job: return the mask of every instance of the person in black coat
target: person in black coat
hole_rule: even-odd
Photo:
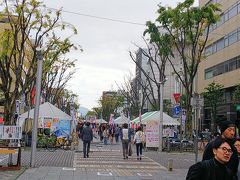
[[[233,153],[228,163],[226,164],[228,168],[229,168],[231,172],[235,177],[236,180],[237,178],[237,174],[239,162],[238,155],[237,151],[234,145],[235,139],[235,124],[232,123],[234,122],[227,120],[220,122],[219,126],[220,128],[221,133],[221,137],[225,139],[231,147]],[[213,150],[213,142],[215,141],[210,141],[205,148],[203,155],[203,160],[208,160],[214,157]]]
[[[229,169],[226,165],[229,161],[233,152],[231,148],[231,147],[226,140],[221,137],[217,137],[213,142],[212,145],[214,157],[209,160],[205,160],[201,162],[199,162],[191,166],[187,174],[186,180],[233,180],[233,176]]]
[[[83,150],[84,158],[89,157],[90,148],[90,144],[93,139],[93,134],[92,130],[90,126],[90,122],[86,122],[86,126],[83,128],[82,133],[83,146]]]

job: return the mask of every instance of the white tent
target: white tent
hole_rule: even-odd
[[[153,112],[146,112],[149,114],[146,114],[146,117],[143,113],[142,118],[142,123],[145,124],[146,124],[147,121],[152,121],[150,120],[159,121],[160,117],[160,111],[155,111]],[[163,125],[169,125],[178,126],[180,125],[180,121],[179,123],[178,121],[167,114],[163,112]],[[140,121],[137,118],[133,120],[131,121],[137,123]]]
[[[104,124],[108,123],[106,120],[102,119],[97,119],[95,120],[94,120],[96,124]]]
[[[163,112],[163,125],[171,125],[178,126],[180,125],[180,121],[179,123],[178,121],[167,114]],[[161,112],[157,111],[155,113],[150,116],[146,117],[145,121],[154,120],[159,120],[160,118],[160,113]]]
[[[114,120],[114,124],[121,124],[128,123],[129,122],[128,118],[123,115],[120,116]]]
[[[39,108],[39,118],[56,118],[62,120],[72,120],[71,116],[70,116],[64,112],[59,109],[55,106],[48,102],[44,102],[46,103],[40,105]],[[34,109],[35,108],[31,109],[28,117],[28,112],[26,112],[20,115],[19,120],[19,124],[21,127],[26,118],[34,119]]]

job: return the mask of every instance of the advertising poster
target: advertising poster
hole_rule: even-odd
[[[59,122],[59,126],[58,127],[62,134],[62,135],[66,134],[65,135],[67,134],[70,135],[70,131],[71,133],[70,128],[70,122],[72,121],[66,120],[60,120]]]
[[[169,128],[171,127],[166,127],[168,128],[163,129],[163,137],[174,137],[174,129]]]
[[[57,118],[53,118],[51,129],[54,133],[58,128],[59,126],[59,119]]]
[[[148,121],[146,125],[146,132],[145,130],[146,138],[146,147],[158,147],[159,145],[159,123],[156,121]]]
[[[52,118],[44,118],[43,123],[44,128],[51,128],[52,124]]]
[[[1,126],[0,129],[0,139],[21,139],[22,135],[22,130],[20,126]]]

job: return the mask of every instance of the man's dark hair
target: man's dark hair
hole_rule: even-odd
[[[214,141],[212,145],[212,148],[217,149],[224,143],[225,143],[225,142],[229,144],[226,140],[227,139],[223,139],[222,137],[217,137]]]
[[[124,123],[123,126],[123,128],[128,128],[128,124],[126,123]]]
[[[86,125],[89,126],[90,126],[90,122],[86,122]]]

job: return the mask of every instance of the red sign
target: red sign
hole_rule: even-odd
[[[173,95],[177,104],[178,102],[179,104],[181,95],[180,93],[174,93]]]
[[[0,118],[0,124],[3,124],[4,122],[4,120],[1,116]]]

